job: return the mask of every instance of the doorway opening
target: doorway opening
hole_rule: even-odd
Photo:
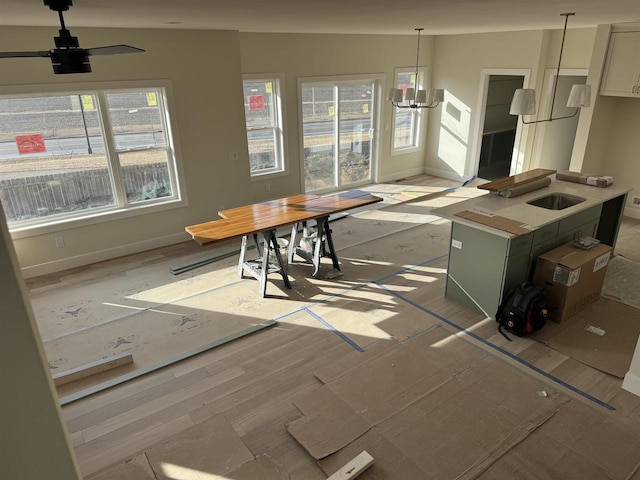
[[[524,75],[501,75],[493,74],[488,76],[488,85],[485,104],[485,112],[483,124],[478,169],[477,175],[483,179],[492,180],[509,176],[512,171],[512,161],[514,154],[514,147],[518,125],[518,117],[509,114],[510,103],[516,89],[523,88]]]

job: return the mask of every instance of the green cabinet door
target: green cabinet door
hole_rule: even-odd
[[[532,234],[528,234],[511,240],[488,232],[454,222],[452,226],[448,273],[446,287],[446,297],[481,311],[489,317],[493,318],[501,301],[505,288],[527,280]]]

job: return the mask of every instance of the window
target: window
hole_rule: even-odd
[[[403,153],[420,148],[421,139],[420,136],[420,129],[422,117],[422,109],[403,109],[394,107],[392,149],[392,154],[399,153]],[[403,93],[409,87],[413,87],[416,82],[416,90],[425,88],[424,83],[425,72],[419,69],[417,83],[416,78],[415,68],[404,68],[395,70],[395,88],[403,89]],[[399,105],[408,105],[408,102],[403,102]]]
[[[97,89],[44,94],[4,95],[0,97],[0,199],[10,228],[32,227],[65,220],[71,220],[180,200],[180,193],[177,180],[176,160],[171,139],[165,87]]]
[[[283,146],[284,142],[283,135],[282,96],[280,88],[280,76],[263,76],[245,75],[243,81],[245,114],[250,165],[250,171],[253,177],[285,171]]]

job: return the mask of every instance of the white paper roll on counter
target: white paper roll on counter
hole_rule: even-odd
[[[522,185],[517,186],[500,192],[501,195],[508,198],[516,197],[545,187],[551,184],[551,177],[545,177],[540,179],[532,181]]]

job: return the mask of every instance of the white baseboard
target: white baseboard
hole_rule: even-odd
[[[640,219],[640,208],[638,208],[634,206],[635,207],[625,207],[623,215],[625,216],[637,219]]]
[[[640,397],[640,377],[635,376],[628,372],[625,376],[623,381],[622,388]]]
[[[429,167],[425,167],[424,172],[426,174],[451,180],[463,182],[469,178],[459,175],[454,172]]]
[[[421,175],[425,173],[423,168],[417,168],[398,172],[394,172],[393,174],[378,178],[379,183],[391,182],[395,181],[414,176]]]
[[[22,268],[21,271],[24,278],[29,278],[90,264],[140,252],[148,250],[167,246],[187,241],[192,238],[185,232],[184,232],[124,245],[54,261]]]

